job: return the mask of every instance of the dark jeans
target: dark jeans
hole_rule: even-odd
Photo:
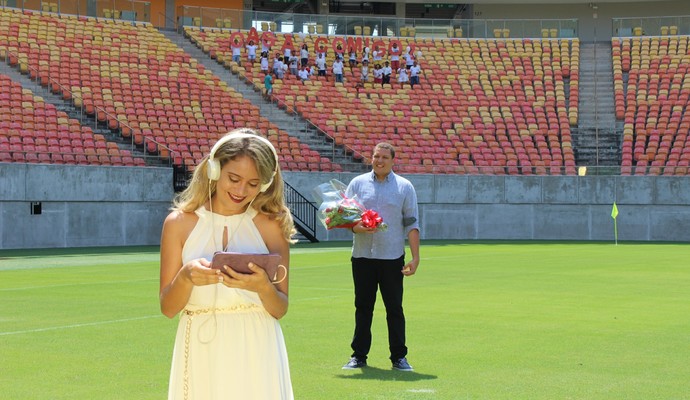
[[[382,297],[386,310],[390,356],[392,361],[405,357],[407,353],[405,330],[405,319],[402,306],[403,296],[403,275],[401,271],[404,265],[404,255],[398,259],[392,260],[385,260],[361,258],[351,258],[353,278],[355,291],[355,329],[351,346],[353,350],[353,356],[366,361],[371,346],[372,338],[371,329],[374,307],[378,288],[380,288]]]

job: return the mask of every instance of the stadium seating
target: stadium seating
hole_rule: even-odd
[[[219,136],[236,127],[253,127],[272,134],[274,143],[292,143],[291,138],[259,114],[259,109],[192,58],[149,24],[133,24],[122,21],[69,16],[46,15],[13,9],[2,9],[0,13],[0,48],[5,48],[10,56],[10,63],[38,80],[42,84],[105,124],[149,153],[164,158],[171,157],[174,164],[191,168],[208,152],[209,147]],[[320,157],[318,162],[294,162],[290,154],[281,155],[285,160],[285,168],[295,170],[341,170],[340,166]],[[312,160],[319,154],[304,145],[300,154]],[[86,159],[96,162],[97,156]]]
[[[8,76],[0,75],[0,162],[18,162],[62,164],[121,165],[143,165],[143,158],[132,158],[129,151],[121,150],[114,142],[107,142],[102,135],[94,133],[90,127],[81,126],[77,120],[70,119],[65,112],[57,110],[54,105],[45,103],[42,98],[33,95],[31,91],[23,88],[20,84],[11,80]],[[125,155],[130,156],[131,162],[125,163],[121,157]]]
[[[613,39],[612,46],[614,77],[614,89],[616,105],[616,118],[624,122],[621,169],[623,175],[687,175],[690,164],[690,143],[687,138],[690,127],[690,59],[688,59],[688,36],[668,36]]]
[[[408,173],[555,174],[576,174],[569,126],[576,124],[578,115],[579,40],[484,39],[474,40],[453,39],[443,40],[410,39],[401,38],[403,48],[410,46],[421,54],[420,63],[425,72],[421,86],[400,88],[393,76],[392,85],[381,87],[368,83],[358,89],[359,70],[345,68],[346,83],[342,84],[316,77],[304,83],[289,75],[275,83],[274,92],[278,103],[310,120],[339,144],[349,149],[361,159],[378,140],[387,140],[399,148],[400,159],[398,169]],[[259,64],[244,63],[240,66],[230,61],[230,33],[221,31],[201,31],[192,29],[187,32],[192,40],[212,56],[258,87],[263,87]],[[303,41],[311,49],[313,62],[316,35],[293,35],[288,39],[300,46]],[[280,49],[289,34],[278,34],[273,49]],[[329,48],[326,58],[333,61],[335,53]],[[390,38],[381,38],[385,46],[389,45]]]

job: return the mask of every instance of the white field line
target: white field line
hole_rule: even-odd
[[[0,336],[4,336],[33,333],[50,331],[76,328],[92,326],[96,326],[117,323],[156,318],[162,317],[162,315],[152,315],[148,316],[145,316],[114,320],[103,321],[88,323],[75,324],[42,328],[31,329],[29,330],[14,331],[0,332]]]
[[[14,291],[39,289],[52,288],[67,287],[74,286],[86,286],[103,285],[107,285],[125,283],[134,283],[152,281],[157,281],[159,278],[150,278],[148,279],[127,280],[115,281],[100,281],[84,283],[76,283],[53,285],[31,286],[24,287],[10,288],[0,288],[0,292]]]

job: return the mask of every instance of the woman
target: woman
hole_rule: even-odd
[[[161,243],[160,302],[162,313],[170,318],[181,312],[173,356],[168,399],[293,399],[287,355],[282,333],[278,320],[286,314],[288,306],[288,278],[273,285],[263,268],[250,264],[251,274],[240,274],[227,265],[222,270],[209,268],[215,251],[228,251],[246,253],[279,253],[285,270],[289,272],[289,246],[294,230],[292,217],[284,202],[282,178],[275,150],[269,141],[249,129],[238,129],[221,138],[196,169],[189,187],[176,198],[173,209],[164,222]]]

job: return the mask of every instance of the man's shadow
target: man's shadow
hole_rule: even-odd
[[[345,374],[347,373],[336,374],[335,377],[343,379],[366,380],[393,381],[407,381],[409,382],[425,380],[433,380],[439,378],[435,375],[423,374],[412,371],[401,371],[389,369],[385,369],[369,366],[359,369],[359,373]]]

